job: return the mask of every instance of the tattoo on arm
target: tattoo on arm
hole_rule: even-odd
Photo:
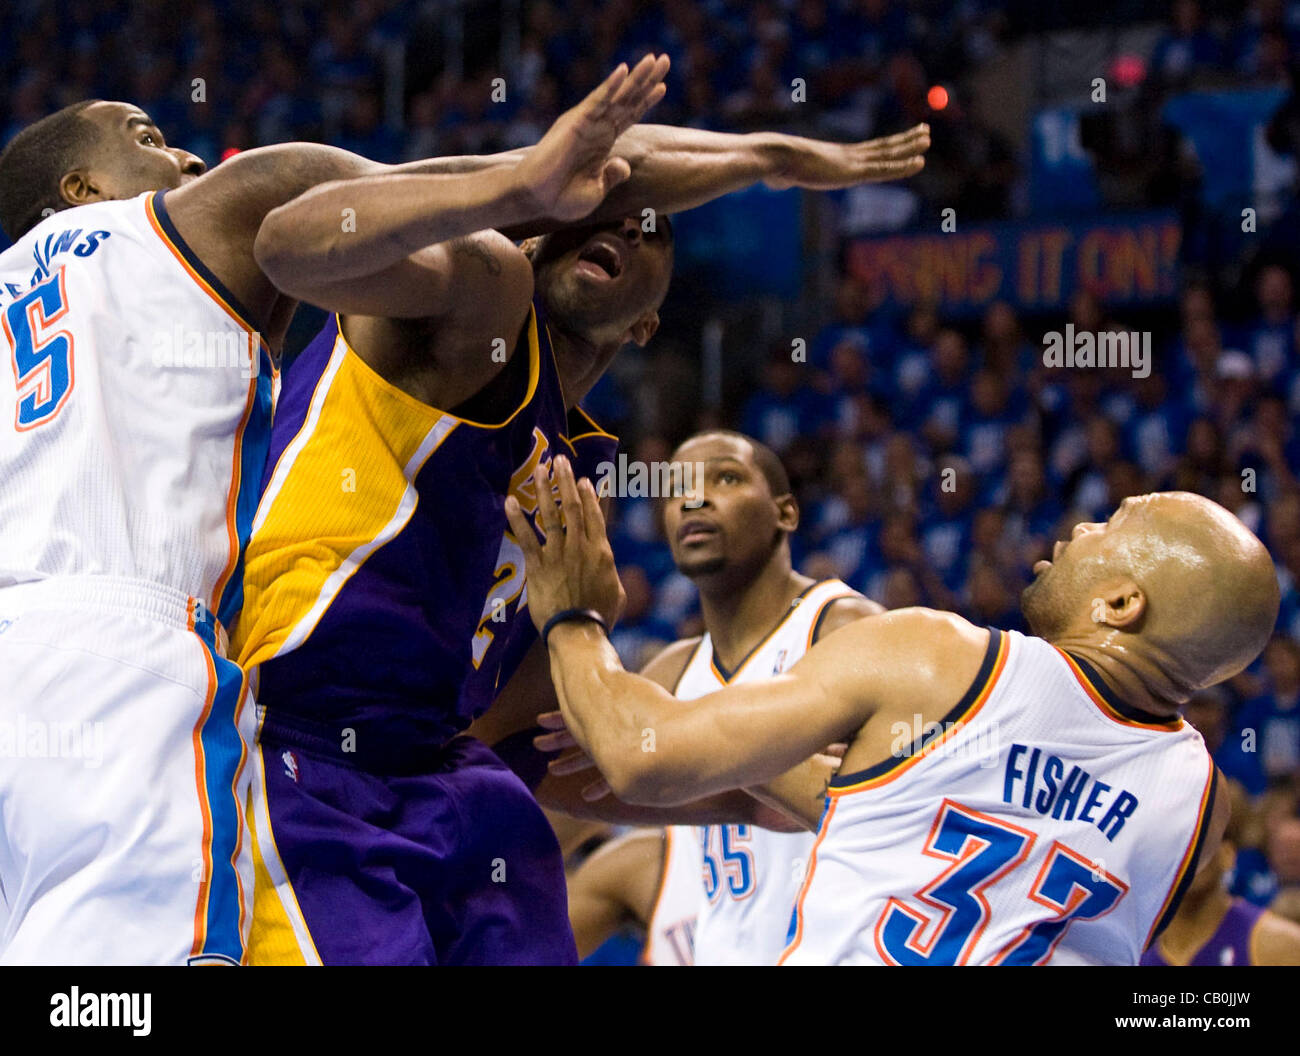
[[[479,242],[471,236],[463,238],[455,239],[453,243],[453,253],[457,256],[477,259],[483,263],[489,275],[495,277],[500,275],[502,270],[501,262],[494,256]]]

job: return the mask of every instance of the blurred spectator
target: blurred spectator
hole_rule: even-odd
[[[778,344],[771,350],[763,376],[763,384],[747,402],[742,417],[742,431],[759,439],[779,453],[785,451],[797,435],[815,432],[819,424],[820,402],[807,382],[807,365],[792,361],[790,347]]]
[[[1241,337],[1242,348],[1253,360],[1257,377],[1266,384],[1271,384],[1285,371],[1296,365],[1295,333],[1296,318],[1293,306],[1293,287],[1290,272],[1278,265],[1270,265],[1261,269],[1255,281],[1254,290],[1258,314],[1246,327]]]
[[[1175,0],[1169,27],[1156,43],[1150,61],[1151,75],[1166,83],[1185,82],[1197,73],[1216,70],[1224,66],[1224,50],[1219,40],[1205,27],[1200,3],[1196,0]]]
[[[1288,637],[1276,636],[1265,650],[1266,692],[1244,704],[1235,718],[1233,732],[1227,737],[1219,760],[1225,774],[1241,782],[1252,795],[1262,794],[1272,781],[1288,779],[1300,769],[1300,645]]]

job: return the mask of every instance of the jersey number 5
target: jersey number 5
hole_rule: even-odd
[[[1024,862],[1037,838],[1033,832],[945,799],[922,853],[951,863],[948,868],[914,897],[938,912],[938,918],[891,897],[875,928],[876,949],[886,963],[901,965],[953,965],[966,963],[990,919],[990,908],[982,892]],[[1094,919],[1111,910],[1127,891],[1127,884],[1094,867],[1082,856],[1055,840],[1029,892],[1029,900],[1047,909],[1050,915],[1027,926],[992,958],[992,964],[1032,965],[1046,962],[1074,919]]]
[[[68,399],[74,385],[73,336],[69,330],[55,330],[54,325],[68,313],[64,274],[61,268],[57,273],[33,288],[3,311],[3,327],[9,344],[17,394],[15,418],[15,430],[27,431],[48,423],[56,417]]]

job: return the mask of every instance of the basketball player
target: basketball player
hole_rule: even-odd
[[[1178,491],[1126,499],[1105,524],[1080,524],[1036,570],[1021,602],[1035,637],[973,626],[952,614],[909,608],[854,622],[819,642],[789,672],[764,681],[732,685],[685,707],[652,682],[623,671],[600,626],[598,610],[614,607],[621,592],[592,485],[576,483],[567,460],[556,460],[562,509],[545,502],[538,513],[546,542],[540,543],[512,497],[505,506],[526,558],[531,614],[548,644],[563,720],[621,799],[666,804],[769,778],[831,740],[849,742],[841,773],[832,779],[810,869],[799,898],[795,935],[781,963],[1133,963],[1172,917],[1200,862],[1214,857],[1226,822],[1226,801],[1215,793],[1216,771],[1200,737],[1178,714],[1190,694],[1241,671],[1264,649],[1276,617],[1280,597],[1268,551],[1234,516],[1206,498]],[[656,752],[640,750],[646,728],[656,732]],[[551,477],[538,469],[539,494]]]
[[[207,174],[201,159],[168,144],[147,114],[124,102],[85,101],[29,126],[0,153],[0,225],[15,244],[0,257],[0,378],[0,537],[0,738],[15,745],[0,774],[0,963],[241,963],[253,877],[242,817],[254,716],[240,669],[226,656],[226,632],[240,605],[241,563],[269,441],[273,378],[270,351],[278,347],[295,305],[270,282],[254,255],[255,240],[266,214],[319,182],[378,172],[427,181],[440,166],[460,170],[497,162],[460,159],[390,168],[320,144],[292,144],[245,152]]]
[[[589,472],[612,457],[615,442],[577,408],[620,346],[652,337],[672,269],[672,228],[665,216],[645,225],[642,213],[696,204],[760,179],[815,185],[828,178],[823,147],[781,137],[781,151],[758,149],[766,140],[690,133],[671,151],[647,153],[626,215],[559,229],[522,250],[495,229],[577,220],[609,207],[609,187],[627,176],[628,162],[614,154],[625,123],[608,119],[600,92],[566,115],[514,166],[446,180],[423,196],[397,196],[384,180],[319,187],[269,217],[258,238],[259,257],[282,288],[337,312],[288,374],[246,568],[245,607],[234,642],[241,664],[254,673],[262,724],[252,800],[258,892],[252,963],[571,963],[575,958],[555,837],[528,789],[482,741],[460,734],[498,696],[520,700],[526,728],[552,704],[529,699],[534,690],[550,691],[540,650],[540,681],[521,662],[537,638],[526,618],[522,558],[504,520],[500,500],[511,492],[532,509],[531,473],[563,450]],[[878,145],[879,154],[842,167],[835,178],[859,182],[915,172],[929,139],[923,128]],[[651,103],[660,96],[668,59],[647,56],[625,82]],[[355,214],[356,231],[340,232],[339,216]],[[518,731],[498,728],[491,744]]]
[[[699,843],[691,827],[633,830],[601,846],[568,876],[569,913],[580,958],[587,958],[625,924],[634,923],[646,933],[640,961],[647,966],[688,966],[694,963],[694,936],[700,904],[700,877],[704,866]]]
[[[1142,966],[1213,966],[1300,965],[1300,926],[1276,913],[1228,893],[1224,880],[1234,867],[1240,825],[1235,807],[1224,838],[1215,854],[1193,880],[1175,917],[1140,958]]]
[[[794,665],[812,644],[843,625],[884,610],[837,580],[817,582],[792,570],[789,539],[798,526],[799,511],[781,460],[768,447],[742,434],[717,429],[688,438],[673,454],[674,465],[694,467],[689,489],[664,504],[664,526],[676,568],[695,582],[699,592],[706,634],[668,646],[642,673],[683,700],[692,700],[733,684],[769,678]],[[774,964],[785,945],[792,909],[815,838],[811,831],[775,831],[750,822],[672,827],[661,870],[667,885],[674,872],[673,849],[701,865],[695,872],[698,913],[694,942],[694,964]],[[565,747],[572,742],[562,734],[539,739],[542,747]],[[813,798],[802,806],[804,816],[818,809],[822,789],[815,787]],[[575,759],[558,760],[551,769],[570,773]],[[823,781],[832,768],[828,759]]]

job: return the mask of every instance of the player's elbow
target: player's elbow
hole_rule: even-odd
[[[657,760],[653,751],[634,751],[623,757],[609,770],[601,769],[613,793],[620,801],[637,806],[652,807],[672,807],[697,797],[685,785],[681,775],[661,760]]]
[[[295,269],[294,265],[299,262],[300,251],[290,231],[290,224],[286,222],[286,210],[282,207],[268,213],[260,226],[254,242],[253,252],[256,263],[270,282],[285,293],[293,293],[285,287],[291,283]]]

